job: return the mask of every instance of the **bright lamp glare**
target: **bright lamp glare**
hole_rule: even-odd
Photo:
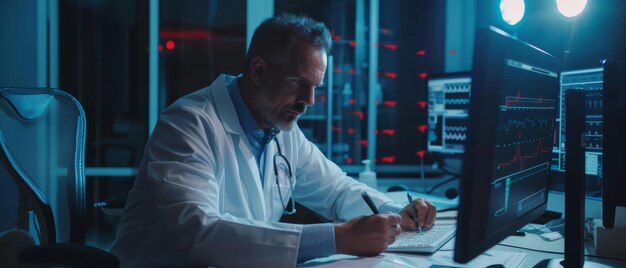
[[[525,11],[525,4],[523,0],[501,0],[500,5],[500,9],[503,20],[507,23],[511,25],[515,25],[523,18]]]
[[[556,0],[557,8],[560,13],[564,16],[570,18],[578,15],[583,11],[586,6],[587,2],[587,0]]]

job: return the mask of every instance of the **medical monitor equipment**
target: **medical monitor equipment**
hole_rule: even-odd
[[[469,72],[461,72],[457,73],[451,73],[430,75],[427,82],[428,90],[428,131],[427,146],[428,152],[446,154],[462,154],[464,151],[464,144],[466,139],[468,111],[469,107],[471,83],[471,77]]]
[[[571,108],[578,109],[582,109],[585,115],[585,194],[588,199],[593,199],[600,200],[602,183],[603,145],[603,67],[564,71],[560,74],[560,83],[559,114],[557,118],[557,126],[556,135],[554,141],[552,157],[552,170],[553,180],[550,190],[557,193],[564,192],[566,161],[565,139],[567,123],[565,119],[566,117],[566,109]],[[585,105],[578,107],[568,107],[565,96],[567,92],[574,89],[584,91],[585,99]]]
[[[550,166],[555,124],[558,109],[560,60],[536,47],[521,41],[494,27],[476,31],[472,79],[472,93],[470,99],[468,130],[462,174],[454,261],[466,263],[546,212],[548,194]]]

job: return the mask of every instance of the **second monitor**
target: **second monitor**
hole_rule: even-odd
[[[459,72],[428,76],[428,131],[427,148],[429,152],[445,154],[462,154],[464,151],[464,145],[467,133],[467,122],[470,98],[471,80],[471,76],[469,72]]]

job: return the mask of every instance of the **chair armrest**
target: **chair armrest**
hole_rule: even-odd
[[[39,245],[24,249],[18,254],[18,261],[25,263],[40,264],[65,265],[75,267],[119,267],[119,260],[111,253],[101,249],[81,244],[69,243],[62,243],[58,244],[51,244]]]

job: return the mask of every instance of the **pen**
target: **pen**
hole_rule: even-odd
[[[423,233],[422,228],[420,227],[416,217],[417,217],[418,212],[413,201],[413,199],[409,192],[407,192],[407,196],[409,203],[411,206],[413,211],[412,216],[413,219],[419,232],[419,233]]]
[[[379,214],[379,212],[377,208],[375,206],[373,202],[367,192],[363,192],[362,195],[362,197],[366,203],[372,211],[375,214]]]

